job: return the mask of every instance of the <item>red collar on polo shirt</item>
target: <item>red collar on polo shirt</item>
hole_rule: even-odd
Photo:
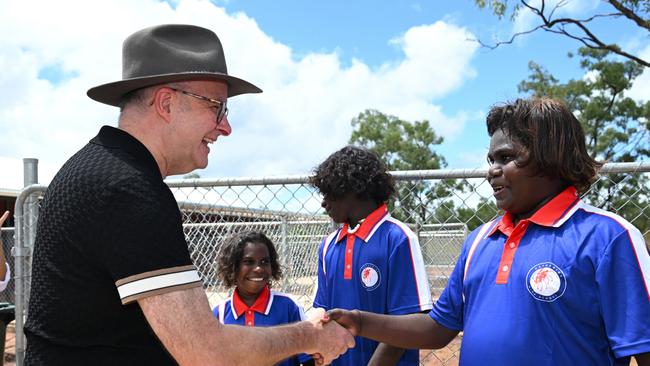
[[[336,242],[340,241],[349,234],[361,238],[365,243],[369,239],[369,235],[373,230],[378,222],[388,213],[387,206],[385,203],[383,203],[358,224],[355,228],[351,229],[349,228],[349,224],[345,223],[338,236]]]
[[[493,228],[487,236],[491,236],[498,230],[507,236],[497,274],[496,281],[497,284],[506,284],[510,273],[516,250],[528,227],[531,222],[538,225],[550,227],[559,226],[560,222],[566,215],[580,200],[575,187],[570,186],[553,198],[533,214],[530,218],[520,220],[515,227],[513,221],[513,215],[507,211],[499,222]]]
[[[344,238],[346,238],[345,258],[344,269],[344,280],[352,280],[352,269],[354,248],[355,238],[357,237],[367,243],[377,224],[388,214],[387,205],[383,203],[358,224],[354,229],[350,229],[348,223],[345,223],[338,236],[336,242],[340,242]]]
[[[249,312],[248,314],[248,310],[263,314],[266,313],[270,297],[270,290],[267,284],[261,292],[253,305],[249,307],[240,297],[236,289],[233,293],[232,300],[233,308],[235,312],[235,318],[237,318],[246,312],[247,323],[248,325]]]

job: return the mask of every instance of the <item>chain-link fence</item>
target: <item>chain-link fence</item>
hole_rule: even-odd
[[[11,251],[14,246],[14,228],[0,228],[0,237],[3,247],[5,257],[13,278],[14,270],[14,263],[11,259]],[[4,291],[0,292],[0,302],[4,302],[15,303],[14,295],[15,293],[15,281],[10,281]],[[0,263],[1,266],[5,264]]]
[[[276,244],[285,277],[272,286],[291,295],[309,311],[317,280],[317,249],[322,239],[335,228],[320,206],[322,198],[307,184],[308,176],[223,179],[197,179],[168,182],[179,204],[183,217],[185,234],[190,252],[203,280],[210,303],[214,306],[228,296],[229,291],[216,276],[216,260],[225,237],[243,230],[261,230]],[[491,198],[492,190],[485,180],[486,169],[471,170],[449,170],[394,172],[398,185],[398,196],[390,205],[392,214],[408,225],[418,234],[434,300],[439,296],[458,257],[464,239],[471,230],[496,216],[498,212]],[[643,232],[647,242],[650,235],[650,163],[609,164],[604,167],[598,180],[584,198],[592,204],[619,213]],[[16,348],[18,365],[21,365],[24,349],[23,324],[28,298],[31,252],[39,199],[45,190],[45,186],[30,186],[21,192],[16,205],[16,292]],[[461,336],[445,348],[437,351],[421,350],[421,365],[457,365]]]

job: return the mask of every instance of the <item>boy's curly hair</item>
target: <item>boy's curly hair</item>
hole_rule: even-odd
[[[218,267],[218,276],[228,288],[235,286],[238,269],[244,253],[244,248],[248,243],[263,244],[268,248],[273,280],[280,280],[282,277],[282,270],[280,266],[276,249],[272,241],[265,235],[261,232],[255,231],[245,231],[236,234],[228,238],[223,245],[217,259]]]
[[[379,204],[387,201],[395,192],[395,180],[388,172],[386,164],[373,152],[364,148],[353,146],[346,146],[331,155],[314,170],[314,175],[310,179],[310,183],[329,199],[336,200],[343,198],[346,194],[353,193],[358,199],[371,199]]]
[[[533,98],[529,99],[521,99],[501,105],[495,106],[490,110],[486,120],[488,133],[490,137],[498,130],[502,130],[505,135],[518,142],[529,150],[529,161],[522,162],[520,166],[530,165],[538,174],[554,178],[559,178],[575,187],[580,192],[585,192],[597,178],[597,173],[602,164],[590,156],[586,148],[584,132],[580,123],[563,102],[549,98]]]

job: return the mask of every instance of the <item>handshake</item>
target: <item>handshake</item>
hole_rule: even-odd
[[[354,336],[359,335],[361,328],[361,319],[360,312],[356,310],[348,311],[340,309],[336,309],[325,312],[322,308],[317,308],[310,315],[310,321],[316,330],[315,345],[316,352],[312,354],[316,365],[322,365],[330,363],[351,348],[355,346],[355,341]]]

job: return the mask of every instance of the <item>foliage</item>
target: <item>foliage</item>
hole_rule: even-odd
[[[621,20],[630,22],[644,32],[650,32],[650,0],[606,0],[601,7],[585,18],[581,19],[561,16],[561,9],[569,4],[572,0],[532,1],[523,0],[510,2],[506,0],[475,0],[475,4],[480,8],[489,8],[500,19],[509,13],[511,21],[523,12],[530,12],[537,18],[537,24],[526,30],[516,33],[508,41],[499,41],[492,45],[485,44],[479,40],[482,45],[493,49],[499,45],[512,43],[517,37],[540,30],[570,38],[579,42],[585,47],[595,50],[609,51],[643,66],[650,67],[650,60],[623,48],[619,45],[607,42],[604,37],[612,35],[598,32],[595,24],[599,22]],[[602,7],[608,9],[600,11]]]
[[[546,96],[564,100],[572,111],[576,113],[584,128],[590,153],[595,157],[607,161],[637,161],[650,156],[650,102],[638,102],[626,96],[625,92],[630,89],[634,80],[642,73],[644,68],[630,61],[622,62],[608,60],[604,51],[583,48],[578,51],[582,58],[581,65],[586,72],[587,77],[562,83],[541,66],[533,62],[529,63],[531,74],[527,80],[520,83],[519,90],[537,96]]]
[[[609,59],[607,51],[582,48],[578,51],[581,58],[580,64],[587,74],[584,78],[561,83],[543,67],[533,62],[529,64],[531,72],[527,80],[520,82],[519,90],[537,96],[546,96],[564,100],[580,121],[586,134],[587,147],[591,155],[600,160],[608,162],[633,162],[647,160],[650,156],[650,102],[635,101],[625,95],[634,81],[643,71],[644,67],[632,61],[621,62]],[[595,184],[585,198],[596,206],[612,211],[617,211],[643,231],[650,230],[650,218],[649,197],[650,183],[647,175],[638,175],[606,174]]]
[[[378,154],[387,164],[390,170],[428,170],[446,167],[445,158],[434,151],[434,147],[442,143],[443,138],[438,136],[426,120],[411,123],[393,116],[384,114],[375,110],[366,110],[352,120],[353,131],[349,142],[368,148]],[[435,201],[445,197],[450,197],[453,190],[465,188],[465,184],[458,183],[452,179],[447,179],[434,184],[426,181],[399,181],[397,185],[398,196],[391,208],[394,215],[403,221],[426,223],[432,220],[430,214],[436,211],[433,205]]]
[[[201,178],[199,174],[195,172],[191,172],[183,176],[183,179],[197,179]]]
[[[498,216],[500,212],[492,198],[481,197],[477,205],[473,208],[468,205],[456,206],[453,200],[448,199],[443,201],[436,209],[435,216],[441,223],[458,222],[462,222],[466,224],[468,230],[471,231],[484,223],[490,221]]]
[[[438,169],[442,166],[447,166],[444,158],[433,151],[431,147],[443,143],[443,138],[438,136],[431,127],[427,120],[410,123],[393,116],[387,115],[375,110],[366,110],[352,120],[353,131],[349,142],[358,144],[370,149],[376,153],[387,163],[391,170]]]

